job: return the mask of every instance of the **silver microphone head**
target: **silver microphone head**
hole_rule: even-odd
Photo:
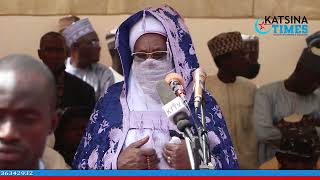
[[[195,108],[198,108],[200,106],[202,99],[202,92],[205,88],[205,81],[207,77],[207,75],[205,71],[201,68],[197,68],[193,73],[194,85],[194,104]]]

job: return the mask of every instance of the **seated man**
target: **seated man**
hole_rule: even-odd
[[[40,47],[38,51],[39,58],[45,63],[54,75],[57,87],[57,108],[60,113],[64,108],[78,106],[86,106],[91,109],[93,109],[95,104],[95,93],[93,88],[88,84],[75,76],[70,74],[65,71],[65,66],[64,62],[67,57],[67,49],[64,38],[62,35],[56,32],[49,32],[42,36],[40,42]]]
[[[87,18],[85,18],[74,23],[66,28],[62,33],[66,40],[68,47],[70,50],[70,58],[67,59],[66,64],[66,72],[76,76],[89,84],[94,88],[97,99],[104,95],[105,91],[114,83],[114,78],[112,72],[109,68],[102,64],[98,63],[100,59],[100,50],[99,39],[97,34],[94,30],[91,24]]]
[[[241,169],[252,169],[257,168],[257,144],[255,136],[254,125],[252,118],[253,107],[255,92],[257,87],[253,82],[249,80],[255,78],[259,72],[260,65],[258,64],[259,44],[258,38],[255,36],[241,35],[240,32],[228,32],[217,35],[208,42],[208,46],[213,57],[215,63],[218,68],[218,73],[214,76],[208,76],[206,82],[206,86],[209,92],[213,94],[221,108],[223,114],[226,120],[227,126],[230,132],[233,144],[235,148]]]
[[[17,54],[19,55],[10,55],[0,59],[0,147],[0,169],[45,169],[44,163],[41,159],[46,145],[47,136],[54,131],[57,125],[58,121],[57,115],[55,110],[56,100],[56,96],[55,81],[53,76],[49,70],[44,64],[30,56]]]
[[[282,119],[289,117],[301,117],[313,113],[320,112],[320,92],[316,90],[320,87],[320,57],[312,52],[310,46],[304,49],[294,71],[288,79],[262,86],[256,93],[254,107],[254,119],[256,126],[256,130],[259,146],[259,162],[262,163],[272,158],[275,154],[274,142],[280,140],[280,130],[275,127]],[[303,118],[297,118],[297,121],[301,120]],[[319,119],[315,120],[319,122]]]
[[[118,30],[119,34],[116,40],[116,46],[122,63],[125,80],[110,87],[105,95],[99,100],[91,117],[89,124],[78,148],[73,165],[75,169],[191,169],[185,141],[181,139],[181,143],[170,143],[173,132],[178,132],[177,128],[166,116],[161,104],[159,95],[155,87],[157,82],[164,79],[170,72],[175,72],[181,75],[185,82],[186,97],[194,117],[194,111],[192,77],[193,71],[199,66],[193,46],[190,35],[183,20],[173,8],[166,6],[158,8],[148,8],[133,15],[121,24]],[[210,159],[215,169],[238,169],[237,160],[227,128],[219,107],[213,98],[206,91],[203,95],[205,102],[205,108],[210,150]]]

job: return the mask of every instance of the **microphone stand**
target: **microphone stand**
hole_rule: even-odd
[[[187,137],[184,133],[184,136],[186,144],[188,155],[192,171],[193,170],[197,169],[196,168],[195,166],[197,165],[195,163],[194,152],[191,146],[191,141],[189,137]]]
[[[200,160],[199,151],[201,151],[200,142],[198,138],[198,137],[192,135],[191,131],[190,133],[184,133],[184,135],[186,143],[188,154],[192,170],[196,170],[200,169],[200,165],[199,164]]]
[[[200,106],[201,118],[201,122],[202,126],[200,130],[199,129],[200,134],[199,134],[201,138],[201,142],[203,154],[203,161],[201,162],[200,169],[213,169],[213,166],[211,162],[209,147],[208,138],[208,134],[206,126],[205,111],[205,105],[204,98],[203,98]]]
[[[195,112],[196,118],[194,118],[194,124],[197,130],[197,136],[194,135],[191,129],[192,125],[188,119],[188,115],[186,113],[182,113],[176,114],[174,118],[179,131],[184,132],[189,159],[191,165],[191,169],[213,169],[213,166],[211,162],[210,154],[209,150],[208,137],[206,128],[205,109],[205,103],[202,98],[200,104],[199,102],[200,108],[196,108],[195,107]],[[196,121],[199,119],[198,114],[199,109],[200,109],[201,113],[200,121]]]
[[[202,99],[200,105],[200,111],[201,115],[200,120],[201,124],[202,125],[197,127],[198,133],[199,138],[201,142],[201,149],[202,151],[200,155],[202,160],[200,166],[199,164],[199,169],[213,169],[213,166],[211,162],[210,155],[208,140],[208,136],[207,132],[205,114],[205,104],[204,99]],[[197,119],[198,117],[198,108],[195,108],[195,112]]]

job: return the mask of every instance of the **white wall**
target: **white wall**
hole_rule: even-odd
[[[57,30],[57,21],[61,16],[0,16],[0,22],[1,26],[0,31],[1,36],[0,41],[0,58],[11,53],[27,53],[37,57],[37,51],[39,44],[39,40],[42,35],[48,31]],[[260,74],[255,80],[259,85],[266,83],[285,78],[291,73],[304,46],[306,45],[304,36],[285,36],[283,37],[269,35],[260,36],[260,63],[262,64]],[[245,34],[256,34],[253,27],[255,19],[209,19],[187,18],[185,21],[190,30],[200,64],[210,74],[214,74],[216,69],[209,51],[207,47],[207,41],[214,36],[221,32],[232,31],[239,31]],[[110,65],[111,61],[106,46],[104,39],[107,31],[115,27],[127,18],[126,14],[117,16],[88,16],[100,37],[102,47],[101,56],[101,62]],[[320,21],[309,20],[309,32],[312,33],[320,29]]]

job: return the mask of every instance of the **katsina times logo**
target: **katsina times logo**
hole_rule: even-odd
[[[295,35],[300,36],[304,36],[308,35],[309,30],[308,21],[306,17],[304,16],[265,16],[264,19],[260,18],[255,21],[254,26],[256,32],[262,35],[270,34],[271,33],[276,36],[280,35],[284,35],[295,36]]]

